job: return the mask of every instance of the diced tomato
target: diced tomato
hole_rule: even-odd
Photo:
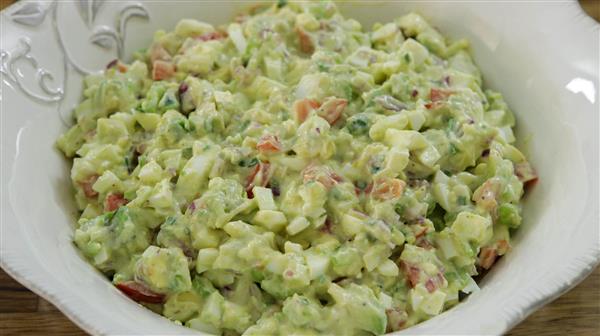
[[[497,253],[497,249],[493,246],[489,247],[483,247],[480,252],[478,260],[478,264],[483,268],[485,269],[489,269],[494,263],[498,255]]]
[[[428,250],[432,249],[433,247],[432,243],[427,238],[424,234],[421,234],[415,241],[415,245]],[[427,231],[426,227],[425,229],[420,232],[426,233]]]
[[[195,36],[196,39],[204,41],[215,40],[223,39],[227,37],[227,33],[220,31],[215,31],[211,32],[208,32],[203,34],[196,37]]]
[[[341,116],[343,111],[349,102],[345,99],[331,97],[333,98],[329,98],[322,104],[317,112],[317,114],[329,122],[330,125],[333,125]]]
[[[107,64],[106,68],[107,70],[112,68],[116,67],[119,72],[124,73],[126,72],[128,68],[125,64],[121,63],[118,59],[115,59],[113,60]]]
[[[128,70],[128,67],[122,63],[120,61],[117,65],[117,70],[118,68],[119,72],[124,73]]]
[[[163,61],[171,61],[172,57],[169,53],[161,44],[157,43],[156,43],[151,46],[150,51],[150,63],[153,64],[158,60]]]
[[[313,164],[309,164],[302,172],[304,184],[313,181],[317,181],[324,185],[328,189],[339,183],[343,181],[343,178],[334,172],[330,167],[326,166],[321,166]]]
[[[497,180],[493,179],[489,179],[482,184],[479,188],[477,188],[473,194],[472,199],[479,206],[491,212],[495,212],[497,205],[497,201],[496,199],[500,192],[501,186]]]
[[[417,240],[424,236],[425,236],[426,233],[428,233],[428,227],[424,225],[421,225],[417,224],[415,225],[411,225],[410,227],[412,228],[415,235],[415,239],[417,239]]]
[[[432,293],[439,288],[443,287],[447,282],[445,278],[441,272],[435,276],[430,278],[426,281],[425,286],[429,293]]]
[[[258,186],[265,187],[269,184],[271,171],[270,170],[270,164],[261,162],[259,164],[255,165],[252,171],[248,176],[246,182],[246,191],[249,198],[253,198],[254,196],[252,190],[254,186]]]
[[[279,140],[277,136],[271,135],[265,135],[261,137],[256,146],[257,150],[261,153],[265,154],[274,153],[280,152],[282,148]]]
[[[527,162],[521,162],[523,163],[514,164],[514,171],[519,180],[525,184],[525,186],[534,186],[538,179],[538,176],[534,168]]]
[[[509,241],[502,239],[497,241],[492,245],[481,248],[478,260],[478,264],[485,269],[489,269],[495,262],[498,256],[504,255],[508,252],[511,247]]]
[[[373,182],[370,182],[366,187],[364,190],[364,191],[366,194],[370,194],[372,192],[374,184]]]
[[[299,49],[304,53],[311,54],[314,52],[315,48],[312,40],[310,36],[304,30],[297,28],[296,31],[299,41]]]
[[[153,63],[152,76],[153,80],[160,80],[167,79],[171,77],[172,77],[175,72],[175,66],[173,63],[166,61],[158,60],[154,62]]]
[[[329,217],[327,217],[323,226],[319,228],[319,231],[325,233],[331,234],[332,232],[332,226],[333,224]]]
[[[105,204],[105,211],[113,211],[119,208],[119,207],[128,203],[128,200],[124,198],[123,194],[121,193],[111,193],[106,197]]]
[[[431,103],[426,103],[425,106],[428,109],[433,109],[438,108],[442,105],[443,105],[442,101],[446,100],[450,95],[454,94],[454,92],[455,91],[432,88],[430,90],[430,95]]]
[[[339,183],[343,182],[343,178],[339,175],[334,172],[331,172],[330,176],[333,181],[337,182],[335,183]]]
[[[400,179],[392,178],[390,179],[384,179],[375,181],[372,188],[371,192],[374,198],[382,200],[388,200],[397,198],[401,196],[404,190],[406,183]]]
[[[135,281],[127,281],[115,285],[116,287],[129,297],[135,301],[139,302],[152,303],[163,303],[165,300],[165,295],[154,292],[148,288],[146,286]]]
[[[311,111],[318,109],[320,107],[320,103],[314,100],[308,99],[301,99],[294,102],[293,107],[294,114],[296,122],[300,124],[304,122],[308,117]]]
[[[495,245],[498,253],[499,255],[503,255],[508,252],[509,248],[510,250],[510,245],[508,241],[504,239],[497,241]]]
[[[425,286],[429,293],[433,293],[436,289],[437,288],[433,280],[435,278],[429,278],[425,284]]]
[[[92,187],[99,177],[100,176],[95,174],[90,176],[86,179],[82,181],[78,182],[78,183],[81,187],[86,197],[91,198],[95,197],[99,194]]]
[[[408,314],[404,309],[398,308],[392,308],[390,309],[386,309],[387,323],[386,332],[390,333],[402,329],[406,323],[408,319]]]
[[[450,90],[445,90],[433,88],[431,88],[430,93],[430,98],[432,102],[436,102],[447,99],[450,95],[454,94],[454,92]]]
[[[411,287],[413,287],[413,288],[419,283],[421,272],[420,268],[410,264],[403,261],[401,261],[401,267],[404,272]]]

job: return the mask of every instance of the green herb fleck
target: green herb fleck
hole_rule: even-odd
[[[111,220],[111,225],[124,223],[128,220],[129,216],[128,215],[128,208],[126,207],[121,206],[115,211],[113,216]]]
[[[240,132],[243,132],[250,124],[250,120],[244,120],[240,125]]]
[[[182,157],[186,159],[190,159],[192,157],[193,153],[193,151],[191,147],[187,147],[182,149]]]
[[[353,89],[351,85],[349,84],[345,86],[344,85],[344,89],[345,95],[348,100],[352,100],[353,98]]]
[[[125,200],[126,199],[130,201],[136,198],[137,194],[136,195],[136,190],[130,190],[124,193]]]
[[[168,216],[170,217],[167,217],[164,223],[164,225],[172,225],[176,222],[176,218],[172,216]]]
[[[367,187],[368,183],[364,181],[357,181],[355,184],[357,188],[362,189],[360,190],[364,190]]]
[[[521,221],[521,217],[519,213],[519,208],[515,205],[508,203],[503,203],[498,209],[498,222],[501,224],[506,226],[510,228],[516,228],[520,225]]]
[[[376,242],[377,240],[377,238],[373,235],[371,233],[367,232],[366,235],[367,240],[372,243]]]
[[[452,143],[450,143],[449,147],[449,151],[450,155],[455,155],[460,152],[460,151],[456,145]]]
[[[256,158],[246,158],[248,159],[243,159],[237,164],[241,167],[252,167],[258,164],[258,159]]]
[[[265,279],[265,275],[264,272],[261,271],[253,268],[252,270],[251,268],[250,274],[254,282],[259,282]]]
[[[329,65],[321,62],[318,62],[317,65],[319,71],[322,72],[328,72],[330,68]]]
[[[403,203],[401,199],[401,201],[395,205],[394,209],[397,214],[401,216],[403,216],[405,211],[406,211],[406,205],[404,201]]]
[[[449,118],[447,122],[446,131],[448,133],[453,133],[457,130],[459,125],[457,121],[453,118]]]
[[[189,130],[188,129],[186,121],[183,119],[179,119],[179,121],[178,119],[176,123],[180,126],[179,127],[185,131]]]
[[[192,287],[196,293],[200,295],[201,297],[205,298],[207,297],[216,290],[213,286],[211,282],[207,279],[203,277],[195,277],[192,281]]]
[[[141,155],[138,159],[138,162],[139,166],[144,166],[146,164],[147,160],[146,156],[145,155]]]
[[[362,115],[355,115],[349,119],[346,125],[346,129],[347,128],[349,133],[356,136],[361,135],[368,133],[370,127],[368,118],[366,116]]]

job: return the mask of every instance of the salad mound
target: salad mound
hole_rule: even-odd
[[[86,76],[82,103],[74,110],[75,125],[59,138],[56,145],[73,162],[71,177],[80,214],[73,240],[86,258],[128,296],[177,323],[206,332],[229,335],[314,334],[358,335],[381,334],[406,328],[430,318],[459,303],[463,296],[479,289],[473,277],[492,267],[497,258],[510,251],[510,232],[520,226],[524,185],[538,178],[524,155],[513,145],[515,118],[500,93],[482,87],[482,78],[469,53],[468,41],[446,39],[419,14],[411,13],[366,32],[358,21],[342,17],[333,3],[320,1],[259,6],[218,28],[198,20],[182,19],[172,32],[158,31],[149,49],[136,52],[133,63],[111,62],[104,73]]]

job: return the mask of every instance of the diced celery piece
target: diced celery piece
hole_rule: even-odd
[[[271,189],[257,186],[256,185],[253,189],[254,198],[257,200],[258,206],[260,210],[278,210],[273,197],[272,191]]]
[[[199,250],[198,255],[196,261],[196,272],[201,273],[211,268],[218,255],[219,251],[215,248],[207,248]]]
[[[287,233],[293,236],[299,233],[305,229],[310,226],[310,222],[304,217],[300,216],[295,218],[290,222],[286,228]]]
[[[285,224],[288,223],[284,213],[280,211],[266,210],[259,210],[256,214],[253,219],[253,223],[257,224],[265,228],[270,231],[277,232],[285,228]]]
[[[480,245],[484,243],[491,238],[492,232],[492,224],[490,219],[468,212],[460,212],[451,226],[451,230],[458,236],[468,241],[472,241]]]

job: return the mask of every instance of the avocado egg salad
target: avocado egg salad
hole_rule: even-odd
[[[521,224],[521,201],[525,185],[538,179],[524,155],[513,144],[515,119],[500,93],[482,88],[482,76],[470,57],[468,41],[446,39],[421,16],[412,12],[366,31],[358,21],[341,16],[333,3],[321,1],[258,6],[228,24],[216,27],[193,19],[182,19],[171,32],[158,31],[148,49],[137,52],[131,65],[113,60],[103,73],[86,76],[83,102],[73,110],[76,124],[58,139],[57,146],[73,162],[71,176],[80,213],[73,240],[87,260],[102,272],[127,296],[180,325],[210,333],[229,335],[377,335],[410,327],[454,306],[467,294],[479,289],[473,277],[490,268],[498,257],[510,251],[510,233]]]

